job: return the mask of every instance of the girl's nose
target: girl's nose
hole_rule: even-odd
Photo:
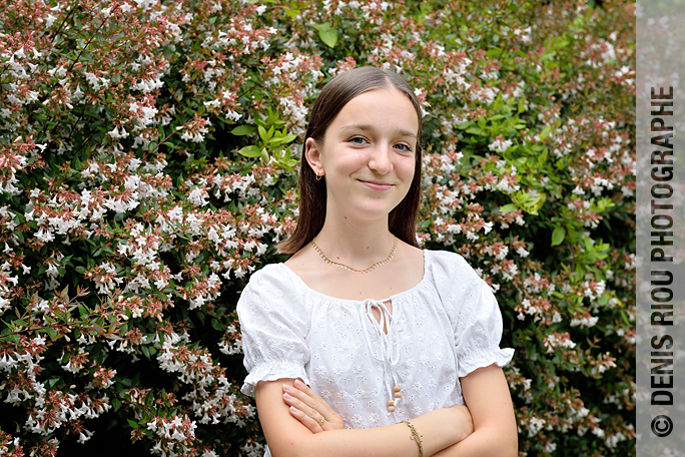
[[[386,174],[392,170],[392,163],[391,156],[392,152],[390,144],[379,142],[372,149],[368,164],[369,168],[380,174]]]

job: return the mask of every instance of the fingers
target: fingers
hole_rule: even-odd
[[[328,419],[331,412],[326,402],[315,394],[307,386],[305,391],[305,389],[297,387],[298,383],[303,386],[304,384],[298,381],[295,381],[295,388],[291,387],[286,384],[283,385],[283,390],[287,394],[298,401],[300,403],[285,402],[301,410],[315,420],[319,420],[322,415],[326,419]]]
[[[313,433],[318,433],[323,431],[323,430],[317,421],[316,421],[302,411],[293,406],[290,406],[289,411],[292,416],[299,421]]]
[[[299,399],[287,392],[286,391],[283,395],[284,402],[289,406],[293,407],[302,412],[307,416],[313,420],[318,423],[321,419],[321,417],[325,417],[321,412],[311,407]]]
[[[316,394],[311,388],[302,381],[299,379],[294,380],[294,385],[297,389],[313,399],[314,399],[318,400],[322,398]]]
[[[315,433],[322,431],[344,429],[345,427],[343,417],[333,409],[323,398],[318,395],[301,380],[295,379],[292,386],[284,383],[282,388],[284,392],[283,399],[286,404],[296,409],[290,413]],[[301,416],[293,412],[295,411],[301,413]]]

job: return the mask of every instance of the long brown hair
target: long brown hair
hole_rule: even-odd
[[[337,75],[324,86],[313,106],[304,142],[311,138],[318,142],[322,141],[329,125],[348,102],[358,95],[369,90],[394,88],[407,96],[415,108],[419,122],[416,147],[414,176],[409,190],[405,198],[389,213],[389,230],[400,239],[409,244],[417,247],[415,227],[420,199],[421,169],[422,112],[420,104],[411,87],[403,78],[395,73],[373,67],[359,67]],[[298,182],[300,194],[298,223],[292,236],[278,245],[280,251],[287,254],[292,254],[298,251],[313,239],[321,231],[325,220],[327,193],[324,179],[317,181],[316,176],[306,160],[303,148]]]

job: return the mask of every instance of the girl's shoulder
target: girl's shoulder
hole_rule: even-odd
[[[489,285],[482,279],[478,273],[468,262],[465,258],[455,252],[443,251],[438,251],[426,250],[426,272],[434,286],[442,297],[460,297],[466,300],[470,300],[474,295],[479,295],[483,289],[490,289]]]
[[[437,273],[442,276],[446,275],[450,277],[454,277],[458,275],[463,279],[479,279],[479,276],[466,260],[460,254],[453,252],[441,250],[424,250],[425,254],[427,268],[431,268],[433,273]]]
[[[240,295],[239,302],[250,302],[265,306],[286,306],[290,303],[295,303],[301,300],[301,291],[298,287],[298,282],[294,281],[287,267],[282,263],[272,263],[264,266],[252,274]]]
[[[251,283],[256,281],[260,281],[277,279],[283,276],[282,270],[284,265],[281,261],[281,263],[270,263],[263,266],[259,269],[253,272],[250,277],[248,283]]]

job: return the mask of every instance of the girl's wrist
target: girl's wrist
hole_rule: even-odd
[[[421,437],[425,455],[431,455],[458,442],[465,437],[462,425],[464,421],[463,416],[459,417],[459,412],[452,410],[452,408],[444,408],[435,410],[411,420],[417,432]],[[413,434],[407,429],[409,437]]]

